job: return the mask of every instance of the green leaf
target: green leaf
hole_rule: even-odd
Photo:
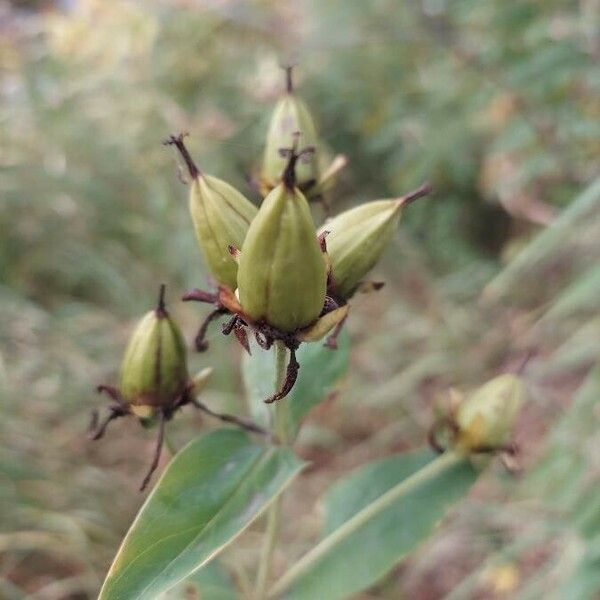
[[[275,596],[297,600],[320,598],[335,600],[349,597],[375,583],[431,533],[450,505],[466,494],[476,479],[477,472],[466,458],[450,453],[434,459],[429,450],[392,457],[367,466],[336,485],[325,497],[326,517],[326,536],[281,578],[273,591]]]
[[[543,317],[542,322],[557,321],[581,312],[588,312],[592,314],[596,314],[600,303],[600,264],[596,263],[586,271],[578,276],[572,284],[556,298],[552,305]]]
[[[338,340],[338,350],[332,350],[325,347],[322,342],[306,343],[301,345],[297,353],[300,369],[297,381],[293,389],[283,401],[288,403],[288,435],[294,436],[301,421],[311,409],[319,403],[333,390],[335,385],[347,370],[349,361],[350,341],[347,331],[343,331]],[[275,350],[264,351],[254,341],[251,345],[251,355],[246,354],[243,359],[243,377],[253,418],[264,425],[268,425],[269,414],[268,407],[263,401],[273,393],[275,376]]]
[[[600,597],[600,489],[595,480],[596,456],[587,449],[597,447],[600,440],[597,415],[598,399],[600,395],[600,365],[592,370],[576,394],[573,402],[553,430],[546,437],[546,453],[525,476],[513,501],[515,506],[529,507],[519,515],[524,525],[517,539],[508,541],[491,554],[464,580],[447,595],[447,600],[464,600],[473,598],[481,588],[482,575],[503,564],[511,563],[520,564],[540,548],[554,548],[548,557],[527,574],[520,584],[517,596],[520,600],[531,600],[548,597],[572,600],[592,600]]]
[[[358,469],[332,486],[326,493],[323,499],[325,518],[324,517],[323,537],[327,536],[338,528],[345,522],[394,486],[422,468],[438,456],[435,452],[427,448],[425,449],[393,456],[378,460]]]
[[[244,353],[242,357],[242,376],[247,398],[250,414],[255,421],[266,427],[270,427],[270,413],[269,406],[263,402],[274,392],[275,372],[275,347],[267,351],[263,350],[254,339],[250,338],[249,342],[251,354]]]
[[[318,404],[331,392],[335,385],[347,370],[349,361],[350,342],[348,332],[344,330],[338,339],[338,348],[334,350],[328,348],[321,342],[303,344],[298,351],[297,355],[301,368],[297,381],[289,397],[290,401],[289,412],[289,426],[292,432],[298,427],[301,421],[312,408]]]
[[[515,286],[530,281],[531,277],[539,273],[540,266],[556,261],[556,256],[563,254],[569,249],[573,249],[584,240],[589,229],[590,239],[594,239],[594,227],[597,222],[596,217],[600,208],[600,178],[598,178],[583,191],[556,219],[553,223],[534,238],[499,275],[488,284],[484,290],[484,296],[490,299],[498,300],[511,290]]]
[[[237,592],[232,579],[228,572],[216,561],[212,561],[164,594],[160,596],[160,600],[189,600],[192,598],[200,598],[203,600],[238,600],[239,596]]]
[[[262,445],[254,442],[246,433],[232,429],[221,429],[199,437],[190,443],[175,456],[141,509],[124,540],[110,569],[100,595],[100,600],[149,600],[166,591],[208,562],[254,521],[299,472],[304,464],[288,449]]]
[[[578,390],[572,404],[562,420],[549,437],[547,453],[529,475],[524,483],[524,494],[529,497],[543,498],[556,524],[556,515],[560,515],[560,527],[577,541],[577,552],[573,560],[564,570],[568,575],[559,588],[556,597],[577,600],[597,599],[600,588],[600,489],[590,474],[596,471],[596,458],[594,453],[586,450],[599,446],[600,434],[598,427],[598,401],[600,397],[600,364],[591,370],[583,385]]]

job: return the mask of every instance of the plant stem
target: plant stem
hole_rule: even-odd
[[[261,558],[258,571],[256,583],[255,596],[256,600],[265,600],[267,597],[267,589],[269,578],[271,572],[272,560],[277,540],[279,535],[281,511],[281,494],[272,504],[267,515],[267,524],[265,534],[265,539],[261,554]]]
[[[267,596],[267,589],[272,563],[273,555],[279,534],[281,517],[282,493],[274,501],[267,514],[267,524],[264,544],[262,548],[260,561],[256,580],[255,595],[256,600],[264,600]],[[288,405],[285,399],[276,402],[274,406],[274,430],[277,438],[282,445],[288,445],[287,427]],[[287,356],[287,348],[280,342],[275,343],[275,360],[276,364],[275,375],[275,391],[279,390],[284,382],[286,370]]]

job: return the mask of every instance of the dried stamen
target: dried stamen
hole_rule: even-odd
[[[95,441],[103,437],[109,424],[116,419],[130,414],[129,408],[119,405],[113,405],[109,407],[109,412],[105,419],[99,424],[99,416],[97,410],[93,411],[89,429],[89,435],[91,440]]]
[[[285,397],[292,389],[296,381],[300,366],[296,358],[296,349],[292,347],[290,350],[290,359],[286,371],[286,375],[281,389],[273,395],[265,400],[265,403],[272,403]]]
[[[193,406],[209,415],[218,419],[224,422],[234,424],[246,430],[263,435],[271,436],[271,432],[263,428],[251,421],[243,418],[228,414],[215,412],[202,403],[197,400],[192,401]]]
[[[150,481],[153,474],[157,469],[160,459],[163,445],[166,419],[164,412],[161,412],[159,424],[159,431],[156,445],[153,460],[147,473],[139,489],[141,492],[145,489]]]
[[[326,347],[333,350],[337,349],[338,347],[337,339],[343,329],[347,319],[347,315],[336,325],[333,332],[328,336],[324,345]]]
[[[288,161],[282,175],[282,181],[289,190],[296,188],[296,175],[295,171],[297,162],[300,158],[314,153],[316,149],[312,146],[309,146],[298,152],[298,141],[301,133],[296,131],[293,135],[294,139],[293,144],[291,148],[283,148],[279,150],[280,155],[287,158]],[[314,181],[308,184],[314,184]]]
[[[227,313],[226,309],[218,308],[209,313],[201,324],[195,337],[194,340],[195,347],[198,352],[203,352],[207,350],[210,344],[205,340],[209,325],[218,317]]]

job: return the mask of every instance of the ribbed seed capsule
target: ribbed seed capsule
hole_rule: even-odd
[[[504,374],[489,381],[460,403],[456,417],[456,423],[458,431],[456,444],[457,448],[467,451],[489,449],[500,449],[510,441],[511,434],[525,397],[524,387],[520,378],[512,374]]]
[[[231,246],[238,248],[242,246],[249,227],[259,209],[233,187],[224,181],[215,177],[200,174],[191,184],[189,207],[197,239],[208,267],[217,281],[235,289],[237,280],[237,264],[227,249]]]
[[[228,250],[229,246],[241,248],[250,224],[258,212],[257,207],[231,185],[218,178],[200,173],[183,142],[183,136],[169,138],[168,143],[175,145],[186,162],[192,180],[189,199],[189,207],[197,239],[207,266],[216,281],[235,290],[237,278],[237,264]]]
[[[244,310],[253,320],[266,323],[284,332],[292,332],[309,325],[318,318],[323,308],[326,290],[326,268],[324,258],[315,234],[315,230],[307,200],[297,187],[289,187],[282,182],[268,194],[250,227],[243,246],[239,263],[238,280],[239,299]]]
[[[396,199],[372,201],[341,213],[323,225],[319,230],[319,235],[328,232],[326,239],[327,250],[331,264],[333,292],[340,300],[346,300],[352,296],[363,279],[379,260],[395,233],[401,216],[402,208],[418,198],[429,193],[430,189],[427,184],[406,196]]]
[[[161,291],[161,301],[157,309],[150,311],[140,320],[128,344],[121,366],[120,391],[124,399],[130,404],[132,412],[139,416],[150,417],[153,408],[171,406],[178,395],[182,393],[190,381],[187,368],[185,342],[179,329],[165,309]]]
[[[312,153],[303,155],[303,160],[296,165],[296,184],[304,193],[316,185],[320,177],[317,130],[307,105],[294,93],[291,80],[291,69],[287,69],[287,89],[285,95],[278,101],[271,119],[267,136],[261,175],[261,186],[264,196],[281,181],[281,175],[286,166],[287,158],[281,153],[281,149],[290,147],[294,141],[295,136],[299,136],[299,155],[309,148],[315,149]]]

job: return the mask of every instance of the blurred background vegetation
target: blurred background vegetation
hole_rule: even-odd
[[[160,143],[169,132],[190,131],[190,147],[202,167],[251,193],[245,178],[255,170],[271,108],[283,85],[279,61],[296,62],[299,89],[314,111],[329,149],[349,155],[350,165],[334,195],[335,211],[366,200],[401,195],[428,179],[437,191],[407,210],[397,240],[376,272],[388,285],[381,292],[355,301],[351,320],[352,368],[335,395],[310,415],[298,448],[313,464],[286,499],[290,527],[275,560],[278,570],[305,550],[319,527],[314,499],[341,474],[367,460],[423,444],[435,401],[452,386],[467,390],[531,357],[525,373],[530,399],[517,433],[524,472],[516,482],[496,464],[434,539],[363,598],[587,598],[600,594],[600,375],[587,374],[600,357],[600,69],[599,5],[597,0],[495,1],[458,0],[372,1],[101,0],[0,1],[0,599],[93,599],[116,549],[142,499],[135,491],[154,439],[132,422],[118,423],[103,442],[92,445],[84,438],[89,410],[103,401],[93,393],[94,384],[113,381],[132,320],[152,305],[159,281],[168,283],[171,306],[191,338],[203,309],[176,302],[182,291],[207,280],[187,215],[185,187],[178,181],[176,157]],[[214,330],[210,354],[193,357],[194,366],[214,365],[215,377],[205,402],[215,407],[243,411],[238,349]],[[236,580],[255,563],[260,529],[250,530],[224,559]],[[177,448],[209,424],[188,411],[175,419],[170,437]],[[226,571],[216,573],[203,598],[225,598]],[[186,587],[180,598],[197,597]]]

